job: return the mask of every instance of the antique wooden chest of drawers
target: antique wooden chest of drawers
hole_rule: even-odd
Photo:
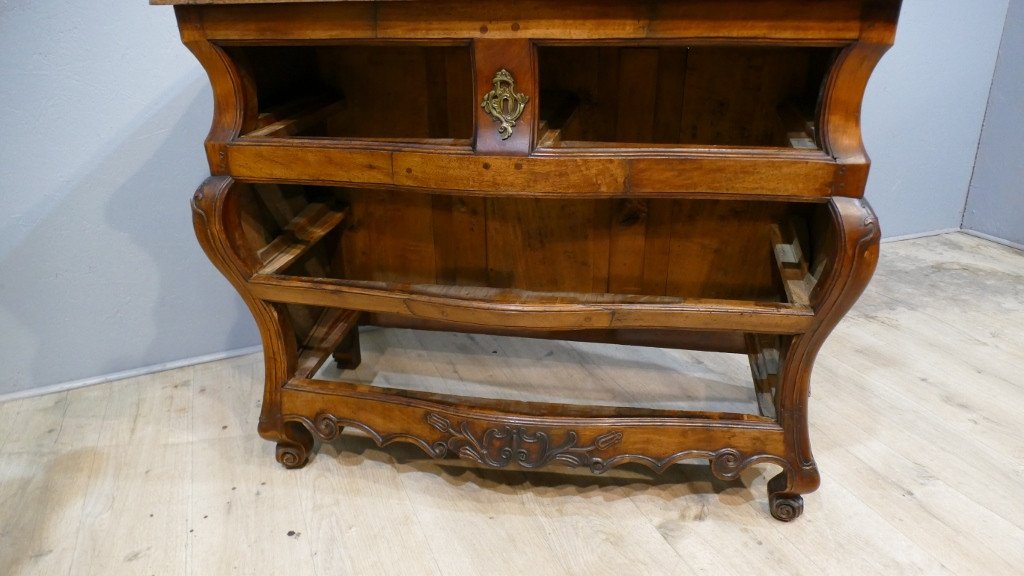
[[[768,485],[771,514],[782,521],[795,518],[819,481],[807,430],[808,391],[812,364],[822,343],[868,283],[878,256],[879,226],[863,195],[869,164],[860,136],[860,103],[870,72],[893,40],[900,0],[486,0],[273,2],[260,0],[153,0],[175,5],[182,39],[209,73],[216,109],[206,148],[212,175],[193,196],[195,229],[206,254],[239,291],[260,326],[267,378],[258,433],[277,443],[277,459],[288,468],[306,464],[316,440],[331,441],[346,427],[362,430],[381,444],[409,441],[434,457],[461,456],[492,467],[584,466],[597,473],[627,462],[661,471],[682,460],[707,459],[715,476],[731,480],[752,463],[771,462],[783,469]],[[318,379],[317,371],[331,355],[344,368],[360,363],[359,325],[502,334],[747,354],[759,408],[752,414],[589,406],[457,396]]]

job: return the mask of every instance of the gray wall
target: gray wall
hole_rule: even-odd
[[[873,162],[866,195],[879,215],[884,237],[892,237],[959,228],[972,171],[1007,6],[1007,0],[904,0],[895,46],[883,58],[869,84],[863,107],[863,131],[865,144]]]
[[[967,228],[1024,245],[1024,0],[1011,0],[994,78],[963,224]]]
[[[203,72],[179,42],[170,8],[147,6],[143,0],[72,2],[52,0],[7,0],[0,5],[0,111],[5,119],[0,147],[0,394],[258,344],[253,322],[233,292],[202,255],[191,232],[188,198],[207,173],[200,146],[211,117],[211,99]],[[889,236],[955,227],[959,224],[1005,12],[1006,0],[906,0],[896,46],[884,60],[866,96],[864,132],[875,166],[867,191]]]
[[[0,7],[0,111],[4,120],[0,144],[0,394],[257,344],[255,326],[236,294],[208,262],[195,241],[188,202],[192,192],[208,173],[201,144],[210,124],[212,100],[204,73],[180,43],[171,9],[150,7],[142,0],[71,2],[55,0],[6,0]]]

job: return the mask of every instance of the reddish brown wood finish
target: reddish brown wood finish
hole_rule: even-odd
[[[366,432],[380,444],[409,441],[435,457],[462,456],[492,467],[586,466],[596,473],[630,461],[660,471],[683,459],[708,458],[717,477],[733,479],[752,462],[775,462],[783,471],[769,482],[769,507],[774,517],[789,521],[802,513],[802,495],[820,483],[808,435],[808,396],[812,364],[824,341],[867,284],[877,262],[879,227],[870,207],[862,198],[869,163],[860,135],[860,103],[870,72],[892,41],[900,0],[677,0],[673,1],[575,0],[270,3],[258,0],[158,0],[176,6],[182,38],[210,74],[216,112],[206,145],[212,175],[193,197],[194,223],[201,247],[242,296],[257,321],[265,347],[266,384],[258,432],[277,444],[277,459],[288,468],[304,466],[317,439],[330,442],[347,426]],[[331,355],[343,368],[359,365],[359,324],[649,345],[748,353],[761,415],[576,406],[415,393],[316,379],[316,371]],[[509,140],[479,105],[499,69],[507,69],[529,101]]]

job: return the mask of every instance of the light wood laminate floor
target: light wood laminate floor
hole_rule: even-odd
[[[0,575],[396,574],[429,575],[888,574],[1022,574],[1024,560],[1024,253],[959,233],[883,245],[879,270],[865,295],[822,350],[813,378],[812,443],[822,474],[822,488],[805,498],[805,516],[788,525],[769,517],[764,483],[777,471],[771,464],[750,468],[735,484],[716,481],[704,465],[679,466],[660,477],[621,468],[599,477],[569,470],[550,472],[490,471],[458,462],[434,462],[408,446],[379,450],[368,438],[352,435],[323,447],[306,469],[288,472],[274,462],[274,446],[255,434],[262,381],[262,361],[249,356],[56,394],[0,404]],[[649,349],[388,330],[365,332],[366,365],[357,376],[389,385],[550,399],[578,396],[594,402],[652,403],[669,407],[697,402],[740,409],[750,405],[749,376],[743,358]]]

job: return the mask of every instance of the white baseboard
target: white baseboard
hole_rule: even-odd
[[[977,231],[969,229],[963,229],[961,232],[986,240],[1019,250],[1024,251],[1024,245]]]
[[[0,403],[8,401],[21,399],[61,392],[108,382],[141,376],[178,368],[221,360],[255,353],[262,350],[261,345],[177,360],[78,380],[22,390],[0,395]]]
[[[930,231],[882,238],[881,242],[884,243],[915,239],[941,235],[961,231],[959,228],[947,228],[943,229]]]

